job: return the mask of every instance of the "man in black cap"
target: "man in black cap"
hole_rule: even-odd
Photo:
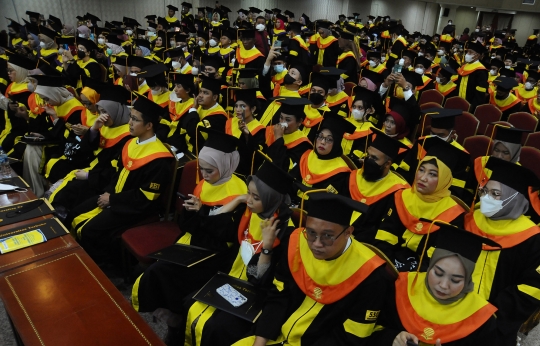
[[[538,90],[537,83],[540,79],[540,73],[533,70],[529,70],[525,83],[522,84],[517,87],[513,91],[518,98],[519,98],[522,103],[527,103],[531,100],[536,98]]]
[[[518,112],[522,108],[521,102],[512,92],[513,89],[519,85],[514,78],[508,77],[498,77],[493,82],[496,87],[496,91],[490,95],[490,103],[495,106],[501,110],[502,114],[501,121],[507,121],[509,115],[513,113]]]
[[[376,51],[371,51],[367,53],[367,57],[369,62],[369,66],[366,67],[367,69],[376,73],[383,74],[385,78],[390,72],[387,68],[382,62],[381,60],[382,54],[386,54],[384,52]]]
[[[395,161],[399,154],[408,149],[404,144],[388,136],[376,128],[372,128],[371,143],[367,149],[367,155],[364,159],[362,168],[351,172],[349,185],[351,198],[368,206],[368,211],[360,214],[355,212],[353,215],[353,222],[355,239],[359,241],[368,241],[374,238],[380,224],[385,215],[388,210],[387,206],[389,199],[393,199],[394,193],[399,190],[410,187],[408,183],[400,176],[392,172],[390,168]]]
[[[386,66],[389,68],[393,68],[396,62],[403,58],[403,54],[406,50],[408,46],[406,39],[401,35],[404,29],[402,25],[395,22],[390,27],[388,31],[391,37],[391,51]]]
[[[339,44],[337,38],[333,36],[332,32],[330,28],[334,23],[327,21],[317,21],[317,29],[319,36],[316,40],[316,44],[309,46],[313,65],[328,66],[337,66],[337,60],[341,52],[339,48]]]
[[[66,225],[76,233],[79,242],[92,258],[98,263],[102,263],[110,258],[111,242],[118,233],[143,220],[157,210],[160,204],[160,196],[165,190],[171,178],[170,164],[173,157],[169,151],[156,136],[154,130],[159,123],[159,118],[166,114],[164,110],[155,103],[139,95],[133,106],[129,123],[131,136],[135,137],[125,144],[122,156],[118,163],[118,173],[101,195],[93,197],[84,202],[72,211],[66,220]]]
[[[182,2],[181,7],[182,5],[181,11],[181,15],[182,23],[186,23],[190,24],[188,26],[192,27],[194,24],[194,18],[192,14],[190,12],[191,8],[193,7],[191,3],[186,2]]]
[[[477,106],[485,103],[488,84],[488,72],[484,65],[479,61],[486,50],[482,44],[475,42],[468,42],[466,48],[466,54],[464,58],[464,63],[462,67],[458,69],[459,78],[457,83],[459,86],[458,96],[467,100],[471,105],[470,112],[474,112]]]
[[[416,87],[416,95],[415,95],[418,100],[420,99],[422,93],[427,90],[433,90],[435,87],[434,80],[426,75],[426,71],[430,71],[431,67],[432,61],[423,56],[418,56],[414,61],[414,72],[420,75],[422,79],[422,84]]]
[[[458,86],[453,82],[452,77],[458,73],[447,64],[441,64],[440,66],[439,73],[436,78],[435,89],[441,93],[447,99],[451,97],[458,96]]]
[[[347,23],[345,14],[340,14],[338,18],[338,21],[335,22],[335,25],[338,26],[342,29],[344,28]]]
[[[167,65],[159,63],[150,65],[143,69],[138,75],[139,78],[145,78],[147,84],[150,88],[150,92],[148,95],[148,99],[154,102],[163,108],[168,109],[170,100],[169,98],[170,92],[168,88],[168,82],[164,72],[168,72],[168,68]]]
[[[289,64],[293,65],[299,63],[308,65],[310,61],[310,53],[309,48],[305,41],[302,37],[302,25],[297,22],[291,22],[289,26],[290,39],[288,45],[288,59]]]
[[[385,293],[393,280],[386,270],[386,263],[366,246],[351,237],[354,228],[349,221],[354,211],[366,212],[366,206],[343,196],[322,192],[309,194],[312,205],[306,221],[306,227],[296,229],[289,238],[287,243],[289,261],[277,267],[274,282],[276,287],[271,290],[255,327],[255,335],[241,341],[235,345],[276,345],[284,342],[309,345],[318,343],[326,345],[369,345],[382,306],[385,299]],[[327,281],[327,277],[333,277],[332,282]],[[303,323],[297,323],[300,315]]]
[[[236,55],[236,59],[234,63],[234,68],[247,68],[262,69],[265,61],[264,55],[257,49],[255,45],[256,41],[255,36],[255,29],[242,29],[238,31],[239,33],[242,44],[237,48]]]

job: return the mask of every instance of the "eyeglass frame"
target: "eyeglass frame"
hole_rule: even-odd
[[[334,245],[335,240],[341,236],[350,226],[346,226],[337,236],[332,236],[328,238],[333,242],[330,244],[325,244],[322,239],[320,235],[315,235],[315,239],[311,240],[310,241],[308,234],[307,235],[307,230],[305,227],[302,232],[305,238],[308,242],[315,242],[317,239],[318,238],[321,243],[322,244],[329,247],[333,245]]]
[[[480,196],[485,196],[483,195],[489,194],[489,196],[495,199],[498,197],[500,198],[502,195],[502,191],[501,191],[497,189],[488,189],[487,187],[483,187],[478,189],[478,192]],[[497,191],[501,194],[497,196],[496,196],[491,193],[493,191]]]
[[[333,137],[329,136],[323,136],[322,133],[318,133],[316,137],[316,140],[320,140],[321,142],[323,141],[327,144],[333,144],[334,140]]]

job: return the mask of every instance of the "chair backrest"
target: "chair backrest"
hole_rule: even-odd
[[[183,168],[178,187],[178,192],[184,196],[189,197],[188,195],[193,193],[196,186],[196,175],[200,174],[197,168],[197,163],[195,159],[186,163]],[[183,210],[183,200],[179,195],[175,203],[177,213],[181,213]]]
[[[458,140],[457,138],[458,143],[462,144],[466,138],[475,136],[478,130],[479,122],[470,112],[464,111],[461,116],[456,117],[454,130],[455,129],[458,136]]]
[[[485,133],[486,136],[491,137],[492,135],[493,129],[496,124],[502,125],[508,127],[513,127],[513,125],[508,122],[502,121],[497,121],[492,124],[488,124]]]
[[[540,151],[540,132],[535,132],[533,133],[529,133],[527,139],[525,143],[525,146],[533,147],[539,149]]]
[[[520,164],[534,172],[538,176],[540,176],[540,165],[538,164],[540,161],[540,150],[535,148],[526,146],[522,148],[520,156]]]
[[[344,92],[349,96],[351,96],[353,92],[354,87],[358,86],[355,83],[351,82],[347,82],[345,83],[344,84]]]
[[[100,64],[99,64],[101,72],[101,81],[103,82],[107,82],[109,73],[107,69],[104,65]]]
[[[164,216],[164,220],[167,221],[169,217],[172,199],[174,194],[174,189],[178,171],[179,161],[176,156],[174,150],[173,152],[169,144],[165,143],[164,144],[172,155],[173,155],[174,159],[171,164],[172,176],[171,181],[167,185],[166,191],[165,198],[161,198],[162,206],[165,212]]]
[[[420,105],[421,110],[425,110],[431,108],[443,108],[442,105],[434,102],[427,102],[427,103]]]
[[[477,134],[483,135],[486,134],[487,136],[486,130],[489,124],[495,122],[500,121],[502,114],[501,110],[494,105],[490,104],[479,105],[475,110],[474,115],[480,122]]]
[[[436,103],[440,105],[442,105],[442,104],[444,100],[444,95],[437,90],[435,89],[431,89],[433,90],[427,90],[422,92],[420,99],[418,103],[420,105],[430,102],[431,103]]]
[[[532,115],[528,113],[522,112],[511,113],[508,119],[508,122],[517,128],[532,131],[530,132],[535,132],[538,123],[538,119]],[[525,133],[522,137],[522,145],[524,144],[527,136]]]
[[[477,158],[491,153],[493,143],[489,137],[482,135],[478,135],[473,137],[469,137],[464,140],[463,146],[469,153],[473,162]]]
[[[456,96],[447,99],[444,105],[444,108],[453,109],[460,109],[464,111],[464,112],[468,112],[470,108],[470,103],[464,99],[458,96]]]

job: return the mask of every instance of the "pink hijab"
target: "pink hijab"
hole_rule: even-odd
[[[371,91],[375,91],[377,88],[375,84],[369,79],[365,77],[360,78],[358,85],[359,84],[360,86],[360,83],[362,80],[366,82],[367,84],[367,89]]]

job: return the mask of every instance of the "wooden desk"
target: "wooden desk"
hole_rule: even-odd
[[[40,345],[68,346],[101,345],[164,345],[162,341],[152,330],[84,251],[80,248],[75,248],[0,274],[0,297],[3,301],[15,328],[25,346]]]

